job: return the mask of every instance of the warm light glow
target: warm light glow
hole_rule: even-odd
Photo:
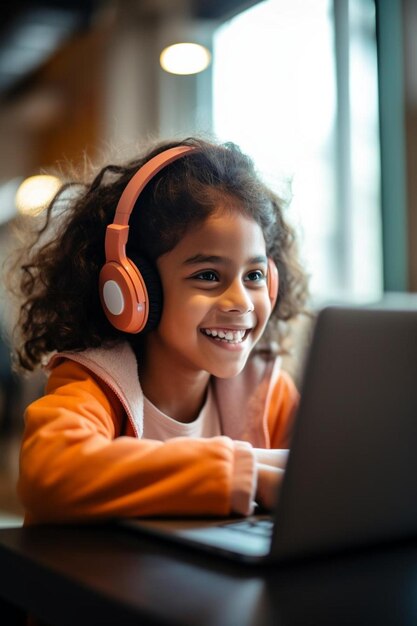
[[[169,73],[184,75],[199,73],[206,69],[210,63],[211,59],[211,55],[208,49],[201,45],[193,43],[179,43],[167,47],[162,52],[160,56],[160,63],[162,68]]]
[[[25,179],[18,188],[15,199],[16,206],[19,212],[23,214],[36,215],[43,211],[48,205],[55,195],[61,186],[61,182],[57,177],[49,175],[37,175]]]

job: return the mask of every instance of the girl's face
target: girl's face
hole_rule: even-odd
[[[271,311],[266,278],[267,268],[266,245],[261,228],[255,221],[242,215],[238,210],[217,210],[203,223],[186,234],[174,249],[158,258],[157,265],[162,283],[164,299],[162,317],[159,325],[152,335],[150,346],[159,350],[166,363],[168,358],[173,367],[199,372],[204,371],[221,378],[233,377],[242,370],[251,351],[263,333]]]

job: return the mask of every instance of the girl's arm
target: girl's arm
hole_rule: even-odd
[[[251,446],[222,436],[209,439],[176,438],[165,442],[119,436],[124,413],[121,405],[112,393],[104,389],[86,370],[74,363],[64,362],[53,371],[49,379],[46,395],[29,406],[26,413],[26,425],[22,442],[18,491],[27,512],[27,522],[80,521],[132,516],[173,515],[229,515],[233,510],[245,514],[250,512],[255,489],[255,461]]]

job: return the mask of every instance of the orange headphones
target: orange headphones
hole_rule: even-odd
[[[141,192],[150,180],[162,169],[182,156],[195,150],[193,146],[181,146],[168,149],[152,158],[139,169],[126,186],[118,202],[113,223],[107,226],[105,238],[105,255],[106,261],[100,272],[99,279],[99,290],[101,303],[106,316],[111,324],[118,330],[134,334],[153,328],[157,325],[162,309],[162,299],[159,293],[159,277],[155,276],[156,271],[145,258],[135,263],[125,255],[128,236],[130,216]],[[272,308],[274,308],[278,294],[279,277],[277,268],[273,260],[269,257],[268,264],[267,285]]]

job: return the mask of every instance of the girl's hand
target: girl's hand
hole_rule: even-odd
[[[255,500],[263,509],[271,510],[275,508],[278,499],[279,491],[284,475],[284,469],[261,463],[256,463],[257,473],[257,486]]]

